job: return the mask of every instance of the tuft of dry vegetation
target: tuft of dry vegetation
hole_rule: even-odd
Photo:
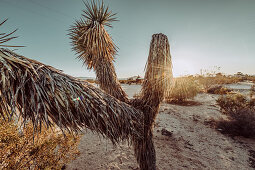
[[[165,96],[165,101],[169,103],[183,103],[187,101],[189,99],[193,99],[201,90],[200,86],[197,82],[190,78],[184,77],[180,77],[182,78],[177,78],[173,81],[172,85],[167,93],[166,98]]]
[[[232,92],[232,90],[222,86],[223,85],[216,85],[212,87],[207,90],[207,93],[214,94],[221,94],[219,95],[227,94]]]
[[[18,132],[18,127],[14,121],[6,121],[1,118],[0,119],[0,169],[56,169],[60,169],[64,167],[68,162],[76,157],[79,153],[77,146],[79,142],[80,138],[77,134],[75,137],[68,133],[64,138],[64,135],[59,131],[42,127],[41,132],[34,136],[34,131],[33,126],[31,122],[27,123],[22,134]]]
[[[255,94],[255,85],[252,85],[250,90],[250,94],[249,95],[251,100],[253,100],[253,98]]]
[[[229,84],[240,82],[241,80],[240,78],[231,76],[227,76],[220,74],[216,74],[218,75],[205,76],[201,76],[201,75],[193,78],[198,82],[198,83],[202,85],[204,91],[207,92],[208,92],[208,90],[218,85]]]
[[[228,95],[222,96],[221,95],[217,101],[217,103],[220,107],[222,112],[228,116],[228,120],[220,120],[216,122],[216,127],[222,130],[222,132],[228,134],[236,136],[242,136],[246,137],[253,138],[255,137],[255,100],[253,99],[249,99],[243,95],[239,94],[230,94]]]
[[[253,99],[249,99],[245,96],[239,93],[238,94],[234,94],[222,95],[217,99],[217,103],[220,107],[223,113],[228,114],[230,112],[234,112],[238,110],[238,109],[242,109],[249,108],[254,109],[254,101]]]
[[[136,84],[142,84],[143,83],[143,79],[139,76],[135,79],[129,78],[126,80],[120,80],[118,81],[122,84],[129,84],[127,85]]]

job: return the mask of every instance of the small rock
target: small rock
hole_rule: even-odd
[[[162,135],[171,137],[172,136],[172,132],[169,131],[165,129],[162,129],[161,132]]]
[[[66,169],[66,165],[64,164],[61,168],[61,170],[65,170]]]
[[[235,160],[234,157],[230,157],[230,158],[233,162]]]

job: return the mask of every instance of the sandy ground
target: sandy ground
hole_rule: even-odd
[[[154,133],[154,140],[157,156],[157,169],[161,170],[180,169],[228,169],[235,170],[244,169],[246,170],[253,169],[250,165],[250,163],[253,159],[251,155],[255,149],[255,140],[238,137],[233,138],[223,135],[218,131],[209,127],[207,123],[210,118],[218,118],[223,117],[215,103],[216,95],[200,94],[193,100],[201,104],[189,106],[182,106],[163,103],[160,108],[160,112],[156,121]],[[124,143],[114,147],[110,141],[96,135],[87,130],[82,138],[79,146],[80,154],[78,158],[67,165],[67,170],[89,170],[106,169],[112,170],[125,169],[137,170],[138,166],[134,157],[132,147]],[[173,133],[172,136],[166,136],[161,134],[163,128]]]

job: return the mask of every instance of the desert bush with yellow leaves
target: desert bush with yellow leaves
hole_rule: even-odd
[[[42,126],[41,132],[34,133],[33,127],[31,123],[27,123],[24,129],[22,134],[18,132],[18,127],[14,121],[7,121],[0,118],[0,169],[60,169],[64,167],[66,163],[75,158],[79,153],[77,147],[80,137],[77,135],[66,134],[65,138],[62,132],[60,132],[53,128],[49,129]]]
[[[230,84],[236,83],[241,81],[241,79],[236,77],[226,76],[218,73],[216,76],[202,76],[194,77],[195,80],[201,85],[202,85],[204,92],[208,92],[209,90],[217,85]]]
[[[180,103],[184,102],[189,99],[193,99],[201,90],[200,85],[195,81],[191,78],[186,77],[182,77],[180,78],[175,78],[172,85],[165,98],[166,102],[171,103]]]

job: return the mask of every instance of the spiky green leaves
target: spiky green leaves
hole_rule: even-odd
[[[81,19],[76,21],[69,31],[71,32],[69,34],[72,41],[73,50],[77,52],[79,59],[83,61],[86,66],[90,69],[102,62],[99,61],[103,58],[108,61],[112,62],[117,51],[117,48],[113,42],[111,38],[103,26],[107,26],[111,27],[111,22],[116,21],[115,14],[108,10],[103,3],[100,4],[94,1],[90,3],[85,3],[85,9],[83,12]]]

